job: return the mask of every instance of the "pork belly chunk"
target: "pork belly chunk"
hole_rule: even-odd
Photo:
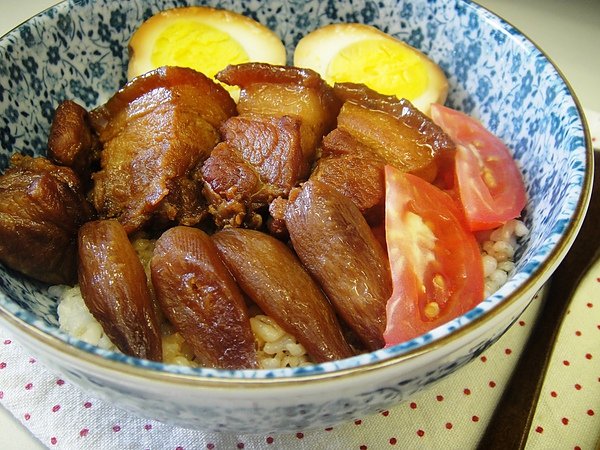
[[[11,166],[0,178],[0,260],[8,266],[37,280],[52,284],[74,284],[77,279],[77,233],[80,226],[92,217],[92,209],[85,199],[78,177],[71,168],[53,165],[48,159],[41,157],[33,158],[16,154],[11,159]]]
[[[401,170],[421,177],[432,182],[437,173],[437,166],[436,159],[437,153],[424,135],[401,120],[385,112],[364,107],[349,101],[344,104],[338,117],[338,129],[349,134],[360,143],[370,148],[375,156],[389,164]]]
[[[300,123],[296,118],[287,116],[275,117],[249,113],[227,119],[220,130],[224,140],[213,152],[204,164],[201,171],[205,186],[204,191],[217,226],[242,226],[256,229],[262,225],[262,214],[276,197],[287,197],[290,191],[301,179],[303,156],[300,140]]]
[[[275,117],[253,114],[247,114],[231,118],[225,122],[220,131],[225,141],[235,148],[240,156],[254,166],[264,182],[272,185],[279,195],[287,195],[300,179],[303,157],[300,139],[300,131],[301,125],[299,120],[289,116]]]
[[[161,202],[153,213],[152,220],[152,226],[160,230],[165,229],[174,224],[193,226],[204,220],[207,216],[208,204],[202,192],[202,184],[198,179],[194,178],[193,171],[190,176],[174,178],[169,184],[169,192]]]
[[[331,186],[351,199],[365,216],[370,224],[376,226],[383,220],[385,188],[383,170],[387,164],[430,181],[435,180],[441,156],[454,151],[455,145],[447,135],[424,114],[414,107],[409,101],[391,96],[383,96],[361,84],[341,83],[334,86],[335,94],[344,102],[337,119],[337,128],[323,138],[321,156],[311,176],[311,180],[318,180]]]
[[[334,87],[335,95],[344,103],[339,115],[337,125],[338,129],[348,132],[359,141],[368,146],[389,164],[402,170],[432,181],[437,173],[439,154],[454,151],[455,145],[448,135],[426,115],[411,104],[408,100],[380,94],[362,84],[348,83],[336,83]]]
[[[260,177],[253,167],[239,156],[236,150],[224,141],[216,146],[211,155],[203,164],[197,177],[205,182],[203,192],[209,204],[209,211],[213,218],[217,227],[222,228],[227,226],[236,227],[245,226],[249,228],[260,228],[262,224],[262,218],[251,206],[253,193],[260,191],[261,185]]]
[[[91,194],[91,199],[101,218],[117,218],[129,235],[151,221],[158,212],[160,222],[170,219],[192,226],[208,214],[201,211],[202,202],[179,204],[178,199],[188,199],[191,192],[200,192],[202,186],[192,176],[193,169],[205,160],[220,139],[219,128],[225,120],[236,113],[235,104],[225,89],[204,75],[191,69],[175,67],[161,67],[129,82],[105,104],[91,112],[92,123],[103,145],[101,157],[101,170],[93,174],[94,185]],[[164,206],[165,198],[169,204]]]
[[[383,218],[383,199],[385,195],[385,187],[383,167],[387,162],[368,147],[346,132],[336,128],[323,139],[322,156],[318,161],[311,175],[310,179],[324,182],[352,200],[370,224],[378,224]]]
[[[277,66],[264,63],[246,63],[227,67],[216,75],[217,79],[226,84],[239,86],[241,90],[238,105],[239,115],[254,114],[261,114],[274,117],[288,116],[296,118],[300,121],[301,144],[304,156],[301,173],[302,178],[307,178],[315,158],[317,148],[323,136],[334,128],[341,103],[332,90],[317,73],[311,70],[288,66]]]
[[[69,166],[77,173],[85,188],[91,183],[90,176],[94,166],[99,160],[101,147],[96,134],[92,129],[88,112],[84,107],[70,100],[65,100],[59,104],[55,112],[48,139],[47,157],[58,165]]]

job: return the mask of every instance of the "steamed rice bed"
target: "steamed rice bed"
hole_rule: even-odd
[[[296,367],[312,363],[310,356],[296,338],[283,330],[273,319],[263,314],[258,308],[253,306],[250,310],[250,324],[254,335],[259,367],[265,369]],[[504,225],[490,232],[479,234],[485,282],[485,298],[499,289],[507,280],[515,266],[514,257],[518,244],[518,239],[526,235],[529,231],[521,220],[511,220]],[[100,324],[89,311],[84,302],[79,286],[70,287],[53,286],[54,294],[59,295],[58,315],[61,330],[78,339],[111,351],[119,351],[104,332]],[[162,346],[164,363],[196,367],[200,366],[183,337],[162,317]],[[132,243],[145,269],[151,292],[152,288],[150,281],[150,261],[152,257],[155,240],[137,236]]]

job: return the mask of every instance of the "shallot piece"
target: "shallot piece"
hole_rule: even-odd
[[[304,346],[315,361],[320,362],[340,359],[352,356],[353,352],[345,340],[333,309],[319,288],[302,266],[294,254],[284,243],[269,235],[258,231],[239,228],[229,228],[216,233],[212,237],[223,260],[244,292],[269,316],[273,318],[278,325],[293,336]]]
[[[158,361],[162,361],[162,345],[159,325],[143,267],[122,225],[115,220],[97,220],[85,224],[80,228],[78,238],[79,262],[78,272],[80,288],[85,304],[114,344],[124,353],[128,355]]]
[[[318,282],[340,316],[356,334],[363,343],[370,350],[382,348],[384,344],[383,336],[386,320],[386,303],[392,292],[391,275],[386,255],[357,206],[350,199],[324,183],[313,180],[304,184],[297,195],[291,195],[285,216],[287,226],[293,246],[303,264]]]
[[[181,334],[189,345],[201,364],[206,367],[233,369],[258,368],[253,336],[244,297],[225,266],[220,259],[216,247],[207,234],[196,228],[178,226],[165,231],[157,241],[151,263],[151,277],[157,299],[163,313]]]

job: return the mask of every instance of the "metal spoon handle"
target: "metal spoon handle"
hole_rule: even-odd
[[[569,252],[552,276],[546,299],[538,318],[509,382],[478,446],[481,450],[500,449],[507,450],[524,448],[527,440],[546,373],[562,320],[566,312],[573,294],[581,279],[600,254],[600,151],[594,151],[595,162],[593,190],[587,213],[581,229]]]

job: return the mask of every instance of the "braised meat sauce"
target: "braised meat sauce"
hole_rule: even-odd
[[[11,165],[0,178],[0,262],[39,281],[54,284],[79,284],[87,306],[121,352],[142,358],[161,360],[159,321],[165,319],[182,334],[202,366],[226,368],[257,368],[257,362],[249,319],[249,305],[257,306],[302,344],[315,362],[335,360],[384,346],[385,305],[391,293],[390,269],[381,235],[384,211],[384,166],[389,165],[432,181],[444,154],[454,150],[454,144],[431,120],[405,100],[380,95],[360,84],[327,85],[313,70],[258,63],[229,66],[215,77],[222,83],[241,88],[237,105],[222,85],[189,68],[163,67],[131,80],[106,103],[89,112],[69,99],[58,105],[48,140],[48,158],[12,157]],[[129,241],[140,231],[157,239],[148,279]]]

